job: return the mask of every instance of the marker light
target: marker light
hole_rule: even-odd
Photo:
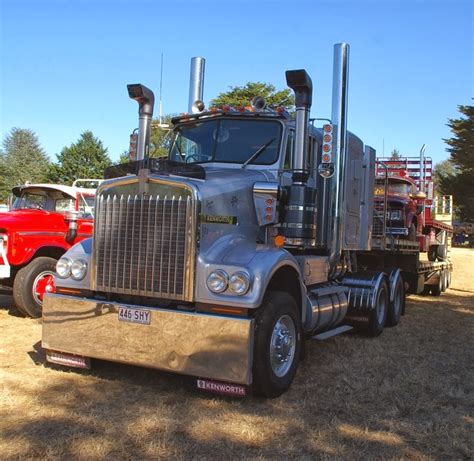
[[[278,247],[278,248],[283,246],[285,242],[285,237],[282,235],[277,235],[276,237],[275,235],[274,242],[275,246]]]

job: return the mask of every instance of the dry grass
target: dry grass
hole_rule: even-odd
[[[10,298],[0,296],[0,417],[0,458],[93,459],[219,458],[378,459],[472,459],[473,451],[474,280],[471,269],[474,265],[474,250],[454,249],[453,256],[456,271],[452,288],[440,298],[410,297],[406,314],[399,327],[386,330],[380,338],[370,339],[351,334],[309,344],[307,360],[301,365],[291,390],[276,400],[234,400],[209,396],[193,391],[185,378],[140,368],[97,361],[91,372],[64,371],[58,368],[43,366],[44,357],[39,347],[41,326],[38,321],[17,317]]]

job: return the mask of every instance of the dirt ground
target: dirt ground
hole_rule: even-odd
[[[474,249],[454,248],[452,254],[455,269],[452,287],[439,298],[411,296],[407,304],[407,313],[398,327],[385,330],[381,337],[372,340],[352,333],[308,345],[308,357],[300,366],[297,376],[289,392],[274,400],[220,398],[196,392],[185,378],[141,368],[96,361],[91,372],[68,371],[44,365],[44,355],[40,349],[41,325],[39,321],[19,317],[9,297],[0,297],[0,459],[88,459],[225,458],[278,459],[473,459],[474,455],[474,334]]]

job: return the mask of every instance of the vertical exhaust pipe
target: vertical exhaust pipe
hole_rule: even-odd
[[[305,70],[292,70],[286,72],[287,85],[295,92],[296,124],[295,146],[293,160],[292,186],[285,186],[285,197],[282,201],[282,224],[281,233],[285,236],[285,246],[308,247],[314,247],[316,243],[316,211],[315,207],[317,195],[314,188],[307,186],[307,181],[309,173],[307,167],[308,133],[309,117],[312,101],[312,84],[311,79]]]
[[[347,122],[349,55],[349,45],[345,43],[334,45],[333,83],[332,104],[332,120],[334,136],[333,152],[334,162],[334,175],[329,179],[330,183],[329,188],[329,205],[328,209],[330,213],[327,222],[327,236],[331,236],[332,239],[330,247],[329,258],[330,272],[334,272],[336,265],[340,262],[343,243],[344,215],[345,202],[347,159]]]
[[[296,120],[296,130],[295,149],[293,161],[293,182],[297,184],[305,184],[308,177],[307,165],[308,135],[308,128],[310,111],[312,103],[312,83],[311,79],[305,70],[291,70],[286,72],[287,86],[291,88],[295,94]]]
[[[140,161],[148,157],[149,150],[150,130],[151,122],[153,114],[154,102],[154,96],[153,92],[142,84],[129,84],[127,86],[129,97],[137,101],[139,105],[139,120],[138,135],[136,151],[136,160]]]
[[[196,110],[194,105],[196,101],[203,101],[204,82],[205,64],[205,59],[201,57],[193,57],[191,60],[190,81],[189,94],[188,108],[188,112],[191,113],[195,112]]]

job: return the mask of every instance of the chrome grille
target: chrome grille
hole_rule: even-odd
[[[182,300],[192,300],[194,249],[194,224],[193,201],[190,195],[185,196],[135,195],[102,195],[98,198],[95,226],[95,288],[99,291]]]

